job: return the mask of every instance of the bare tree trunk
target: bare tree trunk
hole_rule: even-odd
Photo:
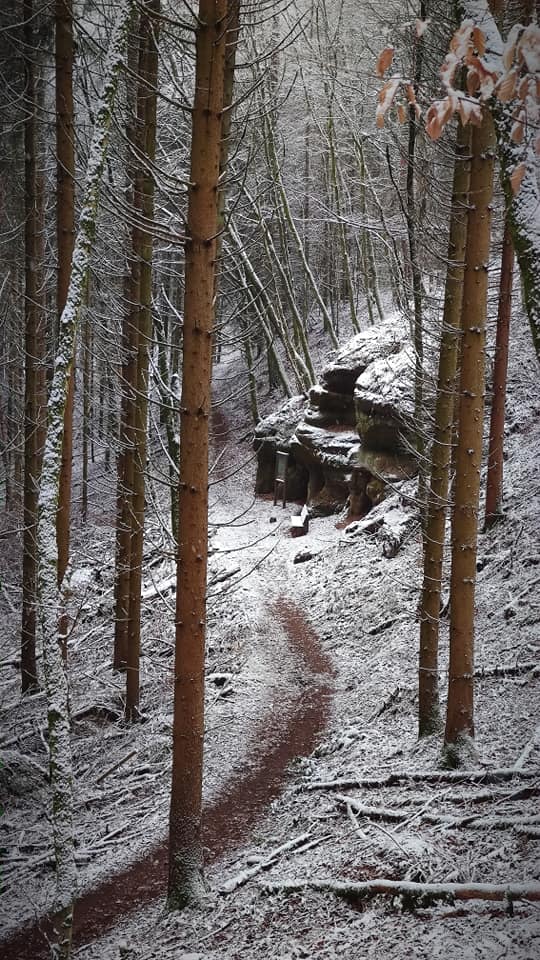
[[[138,341],[138,315],[140,296],[140,232],[136,220],[140,212],[142,191],[140,166],[136,167],[135,150],[142,151],[142,130],[137,121],[137,96],[131,94],[133,82],[132,75],[137,75],[139,54],[135,39],[130,39],[128,53],[128,63],[129,73],[126,77],[128,109],[127,138],[129,147],[126,198],[133,210],[135,222],[131,232],[131,253],[127,259],[123,302],[122,341],[121,400],[117,470],[116,537],[115,568],[115,600],[113,670],[124,670],[127,664],[130,564],[132,529],[133,470],[135,440],[134,435],[134,423],[136,400]],[[135,37],[139,34],[139,19],[133,33]]]
[[[138,718],[140,693],[139,674],[141,618],[141,594],[145,506],[145,473],[146,469],[149,355],[152,333],[152,270],[153,240],[150,226],[154,217],[154,177],[152,171],[155,156],[158,58],[157,41],[157,17],[160,11],[160,0],[150,0],[141,19],[141,53],[139,62],[140,90],[140,118],[144,128],[144,155],[147,162],[142,171],[141,213],[145,227],[140,230],[140,300],[138,320],[137,392],[134,425],[133,493],[129,593],[129,605],[125,719],[133,721]]]
[[[491,410],[485,516],[485,524],[486,528],[502,517],[504,433],[507,375],[514,261],[514,252],[510,225],[507,220],[505,227],[501,267],[493,384],[493,397]]]
[[[450,471],[454,409],[454,399],[463,288],[465,250],[467,235],[467,207],[470,177],[470,128],[459,124],[457,136],[448,249],[448,259],[439,361],[434,432],[431,457],[431,473],[424,539],[424,562],[423,585],[420,612],[419,705],[419,736],[433,732],[439,725],[438,662],[439,624],[444,546]]]
[[[81,518],[85,524],[88,518],[88,475],[89,453],[90,413],[90,385],[91,341],[91,329],[89,316],[87,314],[84,325],[83,348],[83,380],[82,384],[83,404],[82,445],[82,478],[81,501]]]
[[[462,336],[459,396],[459,428],[456,461],[455,501],[452,522],[452,558],[450,600],[450,655],[447,712],[445,735],[445,750],[448,762],[460,763],[460,747],[466,747],[468,739],[474,737],[474,638],[476,565],[480,479],[482,452],[485,380],[485,333],[487,309],[488,267],[490,244],[495,140],[491,113],[484,107],[482,125],[473,129],[471,174],[462,312]]]
[[[196,36],[196,71],[192,129],[191,159],[186,250],[182,387],[177,582],[176,639],[173,736],[173,760],[169,844],[169,905],[177,908],[199,897],[203,888],[203,855],[201,837],[203,741],[204,731],[204,682],[208,516],[208,446],[215,281],[216,236],[218,223],[218,187],[223,97],[227,0],[200,0]]]
[[[57,318],[61,316],[65,306],[69,287],[74,241],[75,221],[75,169],[73,91],[73,68],[74,56],[72,0],[56,0],[55,23],[56,119],[57,175],[57,255],[58,261],[57,284]],[[75,382],[75,370],[71,363],[64,416],[62,459],[56,530],[58,550],[58,585],[60,589],[69,562],[72,467],[74,392]],[[67,658],[67,619],[64,615],[62,628],[60,632],[64,658]],[[73,358],[75,360],[75,344]]]
[[[45,319],[43,305],[41,267],[43,260],[42,225],[39,213],[43,206],[42,183],[37,174],[38,145],[36,131],[36,89],[34,56],[33,0],[24,0],[23,7],[25,58],[25,81],[26,115],[24,125],[25,178],[25,402],[24,425],[24,474],[22,604],[21,663],[21,685],[24,692],[37,686],[36,639],[37,535],[38,495],[45,424],[45,386],[43,374]]]
[[[418,207],[415,186],[416,152],[418,129],[418,120],[412,103],[409,110],[406,187],[406,217],[414,309],[412,327],[415,360],[414,383],[414,409],[416,440],[416,450],[418,461],[418,497],[422,510],[424,507],[426,482],[424,424],[424,343],[423,320],[423,288],[418,247],[417,222]],[[414,89],[418,89],[422,76],[424,42],[421,36],[415,40]],[[423,0],[420,4],[420,18],[426,20],[426,4]]]

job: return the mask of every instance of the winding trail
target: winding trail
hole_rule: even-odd
[[[203,833],[207,864],[214,862],[222,855],[246,843],[251,829],[283,787],[287,766],[294,758],[308,756],[312,751],[329,718],[333,688],[333,672],[331,662],[321,649],[318,638],[299,607],[280,598],[269,607],[269,619],[277,620],[283,628],[289,647],[307,682],[299,693],[286,692],[272,710],[260,719],[260,736],[253,739],[264,745],[246,757],[242,775],[226,782],[220,795],[204,808]],[[167,839],[163,840],[141,860],[116,873],[93,890],[81,895],[76,904],[74,928],[74,950],[108,933],[122,918],[165,895],[167,880]],[[0,960],[46,960],[49,956],[48,940],[52,929],[52,917],[47,917],[15,932],[11,938],[0,943]]]

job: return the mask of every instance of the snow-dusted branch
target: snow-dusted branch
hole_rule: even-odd
[[[290,893],[310,890],[328,892],[349,900],[367,900],[379,896],[401,897],[408,908],[418,908],[432,905],[437,902],[448,902],[472,900],[506,901],[509,905],[516,900],[540,901],[540,884],[536,882],[499,884],[481,883],[420,883],[382,879],[373,879],[363,883],[328,879],[318,880],[304,880],[266,882],[263,886],[266,891],[273,893]]]
[[[514,779],[540,779],[540,769],[521,769],[515,767],[488,770],[406,771],[400,771],[381,777],[349,778],[343,778],[327,781],[315,781],[307,785],[307,790],[315,790],[369,788],[377,789],[400,784],[415,783],[435,784],[444,783],[456,784],[463,783],[473,783],[490,784],[510,781]]]

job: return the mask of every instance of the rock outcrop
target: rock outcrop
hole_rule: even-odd
[[[254,442],[258,460],[256,492],[267,493],[273,491],[276,450],[288,451],[287,498],[307,501],[313,512],[330,513],[341,509],[349,499],[351,515],[361,516],[384,498],[389,486],[415,474],[412,376],[414,367],[412,351],[403,326],[393,321],[368,329],[352,338],[323,370],[319,383],[310,389],[308,398],[295,397],[257,425]]]

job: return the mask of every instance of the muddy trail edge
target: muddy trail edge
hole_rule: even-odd
[[[261,736],[254,739],[263,746],[246,757],[242,775],[227,781],[216,799],[205,806],[203,814],[203,837],[206,865],[214,862],[222,855],[246,843],[250,831],[272,801],[279,795],[286,778],[286,768],[293,759],[309,756],[329,719],[333,689],[333,668],[329,659],[321,649],[319,640],[300,608],[288,601],[279,598],[269,608],[269,617],[280,622],[292,654],[302,670],[306,685],[294,694],[287,692],[259,722]],[[168,858],[167,839],[163,840],[139,861],[114,874],[94,889],[82,894],[76,901],[73,940],[74,950],[104,935],[129,914],[164,896],[166,891]],[[48,956],[53,917],[49,916],[17,930],[10,938],[0,943],[0,960],[46,960]]]

